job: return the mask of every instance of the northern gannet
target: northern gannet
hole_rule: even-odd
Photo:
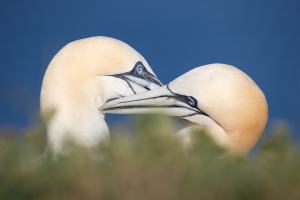
[[[207,128],[208,132],[216,142],[230,152],[239,153],[246,153],[256,144],[264,129],[268,118],[268,107],[266,99],[263,93],[253,80],[243,72],[235,67],[223,64],[212,64],[195,68],[177,78],[169,84],[157,89],[140,94],[126,97],[111,101],[104,104],[101,108],[104,113],[117,113],[122,114],[145,113],[163,113],[168,115],[180,117],[203,127]],[[188,127],[179,132],[179,135],[184,136],[185,140],[190,140],[190,130],[194,127]]]
[[[118,40],[111,38],[98,36],[79,40],[69,43],[56,54],[50,63],[45,73],[42,85],[40,97],[40,104],[42,117],[47,115],[50,111],[54,111],[54,114],[47,124],[47,136],[49,148],[55,153],[59,153],[62,149],[64,142],[66,138],[72,139],[76,143],[85,147],[91,147],[108,137],[109,131],[107,125],[104,119],[104,115],[99,111],[99,107],[105,102],[121,97],[135,94],[162,86],[160,82],[145,59],[136,51],[128,45]]]

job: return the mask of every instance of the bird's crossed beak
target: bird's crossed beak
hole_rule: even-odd
[[[207,115],[202,111],[196,106],[193,106],[186,102],[188,96],[177,94],[171,91],[167,85],[160,88],[142,93],[113,100],[109,101],[99,108],[103,113],[127,114],[150,113],[159,113],[168,115],[172,116],[183,117],[193,116],[198,114]]]

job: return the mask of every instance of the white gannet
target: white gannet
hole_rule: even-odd
[[[195,68],[184,74],[168,84],[158,89],[135,95],[126,97],[111,101],[103,105],[100,109],[105,113],[133,114],[134,113],[162,113],[183,118],[189,121],[206,128],[216,142],[230,152],[239,153],[246,153],[256,144],[264,129],[268,118],[268,107],[266,99],[263,93],[253,80],[243,72],[235,67],[223,64],[212,64]],[[179,135],[184,136],[185,140],[190,140],[190,130],[194,127],[188,127],[179,132]]]
[[[55,153],[61,152],[64,142],[66,138],[72,139],[76,143],[85,147],[92,147],[107,137],[109,133],[107,125],[104,119],[104,115],[99,111],[99,107],[105,102],[121,97],[134,94],[163,86],[160,82],[145,59],[136,51],[128,45],[118,40],[106,37],[99,36],[79,40],[69,43],[57,53],[50,63],[45,73],[41,90],[40,99],[41,115],[45,117],[49,111],[54,111],[54,115],[47,124],[47,140],[51,150]]]

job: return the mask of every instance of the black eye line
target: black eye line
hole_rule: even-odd
[[[190,116],[198,114],[204,115],[210,117],[209,115],[200,109],[198,108],[198,104],[196,99],[195,98],[191,96],[187,96],[179,94],[178,94],[174,92],[170,89],[169,84],[166,85],[166,86],[169,91],[169,92],[173,94],[173,98],[189,105],[197,110],[197,113],[190,115]],[[195,103],[194,105],[190,105],[188,101],[187,103],[187,99],[188,97],[192,97],[194,99]],[[184,115],[183,117],[185,117]]]
[[[189,96],[178,94],[170,90],[172,89],[169,88],[169,84],[167,84],[167,88],[174,96],[174,98],[193,107],[197,109],[198,110],[199,110],[197,101],[194,97],[190,96]],[[192,105],[188,102],[188,98],[190,97],[193,98],[194,102],[194,104]]]
[[[135,65],[133,69],[129,72],[127,73],[130,75],[140,78],[149,78],[146,76],[149,76],[153,78],[156,78],[156,76],[148,71],[141,61],[138,61]],[[138,76],[135,72],[136,68],[139,66],[141,65],[144,71],[145,71],[144,75],[145,77]]]
[[[156,85],[163,86],[162,83],[161,83],[158,81],[156,76],[148,71],[144,66],[141,61],[138,61],[135,65],[133,69],[129,72],[122,73],[118,74],[106,75],[107,76],[112,76],[124,79],[126,75],[132,76],[138,78],[143,79],[156,84]],[[141,64],[143,67],[145,71],[144,76],[138,76],[135,72],[135,70],[138,64]],[[135,82],[138,85],[148,90],[150,90],[151,89]],[[128,79],[127,79],[129,81],[133,81]]]
[[[148,81],[156,84],[160,86],[162,86],[162,85],[158,80],[157,82],[157,77],[153,74],[148,71],[141,61],[138,61],[135,65],[133,69],[129,72],[128,73],[124,73],[124,74],[132,76],[139,78],[144,79]],[[140,76],[135,72],[136,68],[140,65],[142,66],[145,73],[144,72],[143,76]]]
[[[135,69],[140,66],[145,70],[146,70],[146,69],[141,61],[138,61],[135,65],[133,69]]]
[[[195,107],[197,110],[197,112],[186,115],[181,116],[179,116],[183,118],[193,116],[199,114],[209,117],[212,120],[219,126],[222,128],[223,128],[216,120],[206,113],[200,109],[199,109],[197,104],[197,100],[193,97],[191,96],[196,102],[195,106],[196,105],[198,107]],[[178,94],[170,90],[172,89],[169,88],[169,84],[167,84],[167,88],[174,96],[179,95],[177,96],[182,96],[189,97],[187,96]]]

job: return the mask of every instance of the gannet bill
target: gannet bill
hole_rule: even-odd
[[[121,98],[104,104],[101,108],[104,113],[117,113],[122,114],[145,113],[163,113],[168,115],[180,117],[208,129],[208,132],[217,143],[231,152],[238,153],[246,153],[256,144],[262,133],[266,125],[268,114],[268,107],[266,99],[262,91],[250,77],[240,70],[233,66],[222,64],[212,64],[195,68],[184,74],[168,84],[160,88],[140,94]],[[184,135],[184,137],[190,139],[188,134],[193,127],[189,127],[179,132]]]
[[[40,97],[41,114],[45,117],[47,113],[53,110],[55,114],[47,124],[47,137],[50,148],[54,153],[59,153],[62,149],[65,139],[68,138],[85,147],[90,147],[97,144],[108,136],[109,131],[104,119],[104,115],[99,111],[99,107],[105,102],[125,96],[135,94],[160,87],[162,85],[143,56],[141,55],[131,47],[123,42],[112,38],[99,36],[79,40],[69,43],[56,54],[50,63],[45,73],[42,85]]]

